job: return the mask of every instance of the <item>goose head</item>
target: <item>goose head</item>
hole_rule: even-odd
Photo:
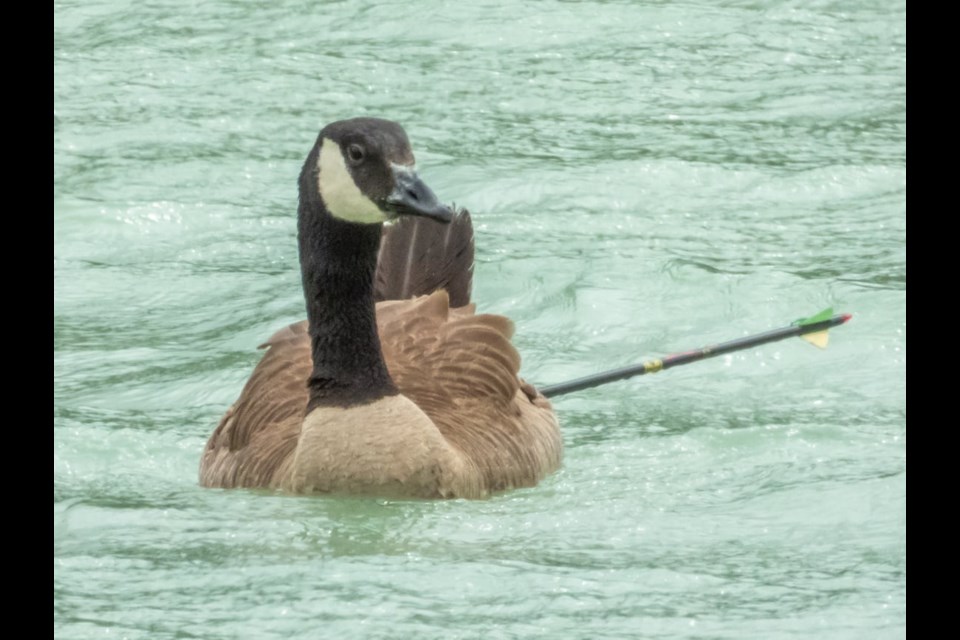
[[[400,125],[388,120],[373,118],[356,118],[331,123],[321,131],[318,139],[315,171],[316,189],[328,214],[337,220],[360,225],[369,225],[381,223],[403,216],[420,216],[446,223],[451,221],[453,212],[451,208],[441,203],[432,191],[417,175],[414,158],[407,135]]]

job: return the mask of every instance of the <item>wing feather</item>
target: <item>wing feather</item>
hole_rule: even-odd
[[[460,209],[448,225],[420,217],[403,217],[383,229],[375,282],[375,299],[379,301],[408,299],[429,294],[440,289],[447,290],[453,307],[465,306],[470,302],[474,257],[474,238],[471,218],[468,210]]]

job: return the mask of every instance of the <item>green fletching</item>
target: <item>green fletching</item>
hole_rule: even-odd
[[[810,317],[796,320],[792,323],[795,326],[801,326],[824,321],[831,319],[834,314],[832,306]]]

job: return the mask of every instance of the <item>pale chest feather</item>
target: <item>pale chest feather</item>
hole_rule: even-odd
[[[403,395],[394,395],[371,403],[349,407],[317,407],[304,420],[298,443],[284,488],[299,493],[334,493],[427,498],[448,497],[481,498],[485,491],[476,467],[449,444],[426,414]]]

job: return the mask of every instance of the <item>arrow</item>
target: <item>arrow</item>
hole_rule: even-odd
[[[689,351],[669,355],[661,359],[648,360],[642,363],[608,371],[545,387],[538,389],[545,397],[553,397],[590,388],[611,382],[651,373],[748,348],[785,339],[791,337],[800,337],[821,348],[825,348],[827,344],[827,333],[830,328],[844,324],[851,319],[852,314],[843,314],[833,315],[833,308],[828,308],[813,316],[796,320],[788,326]]]

